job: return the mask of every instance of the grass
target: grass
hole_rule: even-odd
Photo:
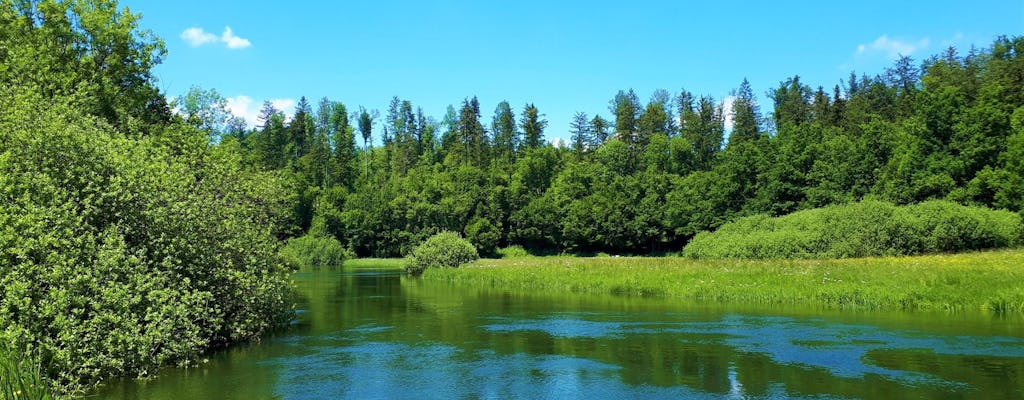
[[[363,258],[359,259],[352,259],[346,260],[343,264],[343,268],[347,269],[358,270],[404,270],[405,260],[400,258]]]
[[[57,398],[51,392],[43,379],[39,366],[34,360],[22,357],[15,351],[4,344],[0,344],[0,400],[49,400]]]
[[[1024,249],[957,254],[832,260],[698,260],[679,258],[648,258],[634,257],[592,258],[549,257],[480,260],[457,269],[427,269],[424,279],[466,284],[545,291],[641,296],[660,296],[705,302],[779,305],[786,304],[815,305],[833,308],[924,310],[943,310],[973,312],[1024,313]]]

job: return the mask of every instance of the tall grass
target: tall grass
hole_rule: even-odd
[[[802,211],[780,217],[761,215],[743,218],[724,225],[716,231],[699,233],[686,247],[683,254],[693,258],[738,258],[761,259],[818,258],[840,258],[907,255],[1012,247],[1020,245],[1022,240],[1021,215],[1011,212],[964,206],[945,201],[932,201],[910,206],[900,206],[878,201],[861,202]]]
[[[578,258],[550,257],[521,259],[481,260],[458,269],[431,269],[424,274],[424,279],[449,281],[460,284],[531,290],[639,296],[662,296],[702,302],[764,304],[772,305],[797,304],[847,309],[943,310],[969,312],[1024,313],[1024,250],[1002,250],[948,255],[846,259],[838,260],[697,260],[681,258]]]
[[[38,363],[34,358],[24,357],[6,343],[0,343],[0,400],[48,400],[56,398],[52,393],[43,377]]]

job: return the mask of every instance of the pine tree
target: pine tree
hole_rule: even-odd
[[[462,145],[462,161],[480,167],[486,166],[488,159],[488,150],[489,145],[485,130],[480,122],[479,103],[475,96],[470,100],[465,100],[459,115],[457,126],[458,131],[457,134]]]
[[[629,88],[628,92],[619,91],[610,103],[610,110],[615,117],[614,125],[616,137],[625,143],[631,148],[635,150],[637,139],[638,123],[637,123],[640,113],[640,106],[638,98],[633,90]]]
[[[593,141],[592,146],[595,149],[604,143],[608,138],[608,129],[610,125],[608,121],[603,118],[599,115],[595,115],[591,122],[590,122]]]
[[[591,151],[591,144],[594,141],[590,122],[586,114],[582,112],[576,112],[570,126],[570,131],[572,143],[572,148],[577,160],[582,160],[584,153]]]
[[[335,163],[333,183],[349,188],[352,188],[354,181],[354,176],[356,153],[356,147],[354,129],[350,124],[347,109],[344,104],[338,102],[334,102],[329,122],[333,133],[334,151],[334,165]]]
[[[733,126],[731,135],[728,144],[731,146],[746,141],[755,140],[760,136],[761,128],[761,119],[759,107],[754,96],[748,80],[744,78],[740,86],[734,93],[735,99],[732,105],[732,116]]]
[[[492,123],[492,130],[494,138],[494,143],[495,157],[509,164],[514,162],[519,141],[515,117],[511,108],[507,101],[501,101],[496,108]]]
[[[540,114],[537,108],[534,104],[530,103],[525,105],[521,119],[520,124],[524,137],[524,146],[530,149],[535,149],[544,145],[544,130],[547,125],[547,121],[543,118],[543,114]]]

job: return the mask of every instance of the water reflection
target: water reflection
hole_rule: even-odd
[[[215,354],[210,363],[192,371],[168,370],[152,381],[115,383],[99,393],[104,398],[145,399],[210,398],[281,399],[368,398],[772,398],[797,397],[846,398],[1024,398],[1024,325],[1019,320],[949,315],[823,313],[815,310],[743,311],[682,304],[669,300],[524,293],[443,285],[391,274],[322,271],[294,276],[303,296],[298,323],[292,329],[258,343]]]

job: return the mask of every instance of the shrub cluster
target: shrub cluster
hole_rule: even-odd
[[[532,255],[520,245],[511,245],[506,247],[498,249],[496,252],[499,258],[517,258],[528,257]]]
[[[332,236],[324,235],[317,235],[311,233],[300,237],[289,239],[281,251],[282,256],[287,264],[294,268],[307,267],[320,268],[318,267],[340,266],[349,257],[349,253],[339,241]]]
[[[410,274],[418,275],[428,268],[456,268],[463,264],[477,260],[479,256],[475,247],[469,242],[456,233],[445,231],[432,236],[415,248],[407,261],[406,269]]]
[[[715,232],[701,232],[684,249],[685,256],[696,258],[752,258],[756,259],[781,258],[840,258],[903,255],[985,249],[1015,246],[1022,243],[1021,215],[1015,213],[960,205],[946,201],[931,201],[909,206],[899,206],[878,200],[853,203],[796,212],[782,217],[771,217],[764,215],[746,217],[724,225]]]
[[[274,215],[285,214],[287,194],[273,175],[257,175],[241,168],[239,157],[229,146],[209,147],[205,134],[176,124],[144,135],[121,134],[97,118],[81,114],[71,105],[43,100],[30,93],[0,88],[0,196],[0,339],[21,352],[38,353],[45,374],[62,390],[73,390],[110,376],[151,374],[161,365],[189,362],[211,348],[254,338],[290,318],[289,275],[278,254]]]

